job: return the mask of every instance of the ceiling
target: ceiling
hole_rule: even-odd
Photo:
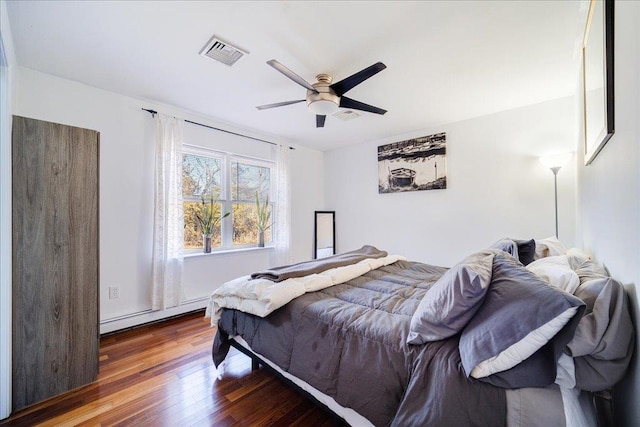
[[[477,1],[373,2],[247,1],[243,2],[167,1],[8,1],[9,19],[19,65],[129,96],[167,104],[268,135],[276,135],[308,147],[323,150],[400,135],[444,124],[570,95],[576,91],[582,36],[589,1]],[[328,73],[338,81],[376,62],[382,61],[389,67],[350,91],[348,97],[389,110],[385,116],[363,113],[357,118],[346,122],[328,115],[324,128],[315,128],[315,117],[302,103],[260,111],[255,106],[304,98],[306,90],[265,63],[275,58],[312,84],[317,74]],[[213,34],[249,52],[231,68],[198,54]]]

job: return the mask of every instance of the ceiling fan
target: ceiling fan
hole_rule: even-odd
[[[316,127],[324,127],[326,115],[336,112],[339,107],[358,110],[378,114],[386,114],[386,110],[342,96],[354,87],[386,68],[382,62],[378,62],[336,83],[332,83],[332,77],[327,74],[320,74],[316,76],[317,82],[312,85],[279,62],[274,59],[266,62],[271,66],[295,82],[307,89],[306,99],[288,101],[259,106],[256,109],[263,110],[307,101],[307,106],[316,116]]]

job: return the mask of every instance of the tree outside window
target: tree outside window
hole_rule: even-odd
[[[231,167],[231,184],[233,208],[233,244],[237,246],[239,245],[258,244],[258,239],[256,196],[256,192],[262,204],[266,201],[270,193],[271,173],[271,169],[268,167],[234,161]],[[271,243],[271,228],[268,228],[265,233],[265,244]],[[273,211],[272,203],[270,203],[272,213]]]
[[[201,149],[187,150],[183,156],[183,190],[185,227],[184,232],[184,250],[202,249],[203,245],[202,233],[198,226],[196,215],[202,213],[202,199],[209,200],[212,196],[217,201],[217,213],[218,217],[224,212],[231,212],[230,217],[224,220],[213,232],[212,249],[228,249],[257,246],[258,240],[256,193],[261,203],[265,203],[268,196],[271,213],[275,211],[272,195],[273,162],[250,159]],[[270,226],[265,233],[265,241],[267,245],[272,242],[274,230]]]
[[[199,249],[203,247],[202,231],[199,227],[196,215],[202,216],[204,207],[202,201],[212,198],[219,199],[221,191],[222,159],[193,154],[183,154],[183,192],[185,225],[184,234],[184,249]],[[221,226],[214,228],[212,235],[212,248],[220,247],[222,243]],[[217,216],[221,216],[221,206],[219,202]]]

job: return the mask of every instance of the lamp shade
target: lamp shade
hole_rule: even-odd
[[[573,153],[562,153],[558,154],[544,156],[539,158],[540,163],[544,166],[550,169],[556,168],[559,169],[566,165],[573,155]]]
[[[316,100],[313,100],[307,104],[309,108],[315,115],[327,115],[335,113],[338,110],[339,106],[335,101],[327,99],[320,99]]]

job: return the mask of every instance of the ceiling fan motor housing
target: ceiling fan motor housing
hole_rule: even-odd
[[[317,82],[312,85],[316,91],[307,90],[306,102],[309,109],[316,115],[328,115],[337,111],[340,103],[340,97],[329,87],[332,81],[332,77],[326,74],[320,74],[316,76]]]
[[[257,109],[262,110],[294,104],[306,101],[308,109],[316,115],[316,128],[324,127],[326,116],[335,114],[339,108],[358,110],[381,115],[386,114],[386,110],[346,97],[344,94],[367,79],[385,69],[386,65],[381,62],[376,63],[336,83],[332,83],[332,77],[327,74],[320,74],[316,76],[317,83],[311,84],[273,58],[268,64],[294,82],[308,90],[305,99],[296,100],[258,106]]]

